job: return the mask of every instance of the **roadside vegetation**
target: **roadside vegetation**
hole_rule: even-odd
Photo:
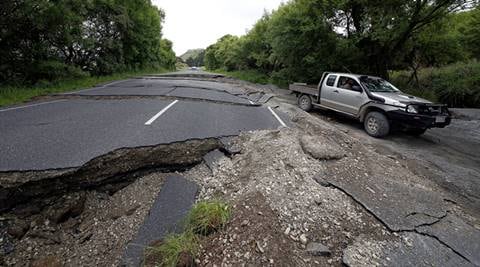
[[[400,71],[391,73],[391,79],[394,84],[406,92],[426,98],[433,101],[437,101],[455,107],[480,107],[480,62],[476,61],[470,62],[460,62],[440,67],[435,67],[423,68],[417,71],[416,76],[412,82],[413,71]]]
[[[311,0],[294,0],[280,6],[277,10],[264,14],[247,34],[241,36],[225,35],[206,49],[204,60],[207,69],[216,71],[220,69],[235,77],[252,81],[269,82],[282,86],[295,82],[316,83],[324,71],[350,72],[380,76],[395,81],[401,80],[400,88],[418,94],[447,103],[452,106],[480,107],[480,99],[471,95],[478,95],[480,74],[476,71],[480,54],[480,8],[477,2],[464,0],[432,1],[421,0],[411,1],[388,0],[380,2],[352,0],[323,1]],[[425,77],[432,71],[436,73],[425,87],[426,78],[422,82],[420,76]],[[460,81],[467,75],[456,75],[467,70],[472,77],[468,77],[468,81]],[[460,103],[461,99],[470,99],[470,101]],[[465,86],[473,86],[468,91]],[[444,74],[448,77],[438,77]]]
[[[174,266],[193,266],[195,257],[198,251],[200,238],[214,233],[224,228],[231,216],[231,209],[226,203],[216,200],[204,201],[198,203],[192,208],[187,216],[183,232],[179,234],[173,234],[147,248],[145,252],[145,266],[163,266],[167,267]]]
[[[59,92],[91,86],[96,83],[129,76],[133,74],[164,70],[174,70],[176,61],[171,42],[162,37],[162,25],[165,14],[148,0],[129,1],[113,0],[84,1],[80,0],[56,1],[29,0],[7,1],[1,4],[0,59],[0,104],[11,104],[39,95],[52,92]]]

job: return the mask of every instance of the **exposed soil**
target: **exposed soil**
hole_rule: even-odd
[[[160,190],[164,179],[167,174],[161,173],[153,173],[138,178],[135,182],[111,195],[95,191],[78,192],[66,195],[59,199],[53,200],[48,207],[36,214],[27,216],[12,213],[4,214],[9,224],[8,231],[16,237],[9,241],[15,243],[15,249],[3,259],[5,265],[22,266],[73,266],[118,266],[127,243],[132,239],[148,212],[156,196]]]
[[[292,251],[297,250],[295,243],[290,241],[288,236],[284,235],[281,226],[278,221],[276,213],[269,207],[264,196],[259,193],[256,193],[247,197],[241,201],[233,205],[233,213],[232,218],[224,230],[212,235],[202,240],[201,250],[205,252],[198,257],[198,261],[204,265],[232,265],[251,264],[255,266],[294,266],[299,259],[294,257],[287,257],[287,255],[293,255]]]

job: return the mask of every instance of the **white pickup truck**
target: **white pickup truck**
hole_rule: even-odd
[[[393,126],[400,126],[408,132],[415,135],[422,135],[428,128],[438,127],[442,128],[450,124],[451,115],[446,105],[434,104],[427,100],[406,94],[382,78],[364,75],[324,72],[318,86],[297,83],[290,85],[290,90],[297,95],[299,108],[308,111],[315,107],[336,111],[355,118],[364,124],[365,132],[374,137],[382,137],[387,136]]]

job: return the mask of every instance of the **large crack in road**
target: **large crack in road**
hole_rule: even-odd
[[[198,140],[190,140],[152,146],[131,148],[122,148],[92,159],[81,167],[55,170],[18,172],[0,172],[0,211],[8,210],[20,204],[44,197],[59,195],[74,191],[93,189],[110,185],[110,191],[115,192],[114,188],[123,187],[130,182],[133,176],[131,174],[142,170],[168,172],[183,171],[201,162],[204,155],[213,150],[224,147],[217,138]]]

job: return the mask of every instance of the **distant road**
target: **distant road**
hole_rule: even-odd
[[[71,93],[55,100],[0,109],[0,172],[57,169],[81,166],[90,160],[119,148],[147,146],[191,139],[236,135],[243,131],[277,128],[287,121],[284,115],[254,103],[245,96],[240,88],[224,83],[169,78],[167,79],[133,79],[114,82],[106,85]]]

